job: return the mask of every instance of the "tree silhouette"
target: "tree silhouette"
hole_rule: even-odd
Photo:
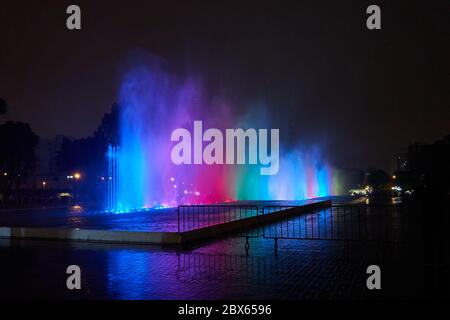
[[[80,171],[84,173],[84,177],[81,182],[84,190],[89,190],[94,191],[97,186],[101,176],[107,175],[107,168],[106,153],[109,144],[117,145],[118,141],[118,131],[119,107],[117,104],[113,104],[110,112],[104,115],[100,124],[92,136],[84,138],[72,140],[65,138],[63,140],[61,150],[57,157],[57,163],[60,170],[68,175],[76,171]]]
[[[7,113],[7,105],[6,101],[2,98],[0,98],[0,115],[3,115]]]
[[[385,171],[381,170],[372,170],[367,177],[367,181],[366,182],[367,184],[372,186],[376,189],[381,188],[381,187],[389,182],[389,176]]]
[[[108,144],[114,145],[118,145],[119,117],[119,112],[120,106],[116,103],[114,103],[111,108],[111,112],[104,114],[101,122],[99,126],[94,133],[94,137],[103,143],[107,147]]]
[[[8,189],[20,188],[21,181],[31,173],[32,173],[35,167],[36,159],[35,149],[39,142],[39,138],[31,129],[28,123],[8,121],[0,125],[0,169],[3,175],[2,183],[2,187]]]

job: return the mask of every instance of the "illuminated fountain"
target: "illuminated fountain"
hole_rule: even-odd
[[[239,118],[233,115],[226,101],[216,97],[212,98],[203,91],[199,81],[191,77],[181,79],[169,74],[156,65],[151,67],[142,67],[134,69],[125,76],[120,92],[120,139],[119,146],[110,147],[107,154],[109,165],[108,200],[108,211],[120,212],[165,206],[174,206],[181,204],[217,203],[238,200],[299,200],[336,194],[337,181],[332,169],[324,160],[318,148],[300,147],[285,151],[280,144],[279,172],[275,175],[269,176],[260,175],[259,165],[210,165],[204,164],[176,165],[171,162],[171,150],[175,143],[171,141],[171,133],[178,128],[192,128],[193,122],[200,119],[209,127],[222,129],[239,127],[244,129],[258,127],[270,128],[270,124],[252,117]],[[280,128],[280,137],[284,129]]]

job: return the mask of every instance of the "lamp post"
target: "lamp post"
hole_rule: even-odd
[[[82,177],[80,172],[76,172],[71,175],[68,175],[67,178],[69,180],[76,181],[71,183],[72,187],[73,193],[74,198],[76,198],[77,194],[76,195],[77,189],[77,181],[81,180]]]

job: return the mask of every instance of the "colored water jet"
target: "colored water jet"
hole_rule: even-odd
[[[335,194],[338,185],[332,167],[327,162],[317,146],[310,148],[306,146],[286,147],[280,144],[279,172],[272,176],[261,176],[258,165],[251,165],[187,164],[175,165],[171,160],[171,150],[175,143],[170,140],[171,134],[176,128],[187,128],[191,130],[195,120],[201,120],[205,126],[223,129],[236,128],[236,124],[244,130],[264,125],[270,129],[269,116],[263,120],[253,117],[259,112],[251,112],[252,116],[238,116],[233,114],[225,98],[221,98],[205,92],[201,82],[190,76],[184,77],[175,76],[165,71],[158,65],[135,67],[125,75],[119,94],[120,108],[120,141],[118,146],[110,146],[107,155],[109,172],[107,210],[115,212],[123,212],[152,207],[214,203],[237,200],[299,200]],[[284,129],[280,128],[280,137]]]

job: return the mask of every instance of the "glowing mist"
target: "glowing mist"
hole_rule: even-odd
[[[162,70],[159,66],[140,67],[128,72],[123,81],[120,91],[120,146],[110,146],[107,154],[109,170],[107,211],[122,212],[152,207],[221,202],[237,200],[298,200],[334,194],[338,186],[338,182],[330,165],[326,163],[318,148],[297,147],[286,151],[280,143],[279,173],[272,176],[261,176],[259,165],[208,165],[204,164],[176,165],[171,162],[171,150],[174,144],[170,139],[172,131],[178,128],[192,128],[193,120],[202,120],[205,126],[217,128],[252,128],[261,125],[261,120],[247,115],[239,118],[233,115],[225,100],[205,94],[199,81],[192,77],[180,79]],[[265,127],[270,129],[270,124],[263,120]],[[280,128],[280,137],[284,129]]]

